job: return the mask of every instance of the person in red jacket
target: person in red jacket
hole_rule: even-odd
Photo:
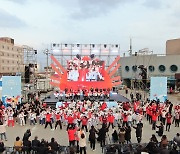
[[[52,129],[52,125],[51,121],[52,113],[51,115],[48,111],[46,115],[45,113],[46,122],[45,127],[46,128],[49,123],[51,129]]]
[[[75,117],[70,114],[67,118],[66,116],[65,118],[68,122],[67,129],[68,131],[69,126],[74,124]]]
[[[68,134],[69,144],[69,146],[75,146],[76,134],[76,129],[74,124],[70,124],[68,130],[67,129]]]
[[[105,102],[101,105],[100,110],[104,111],[107,107],[107,104]]]
[[[55,114],[56,121],[55,128],[56,130],[58,124],[60,127],[60,129],[62,129],[61,116],[61,114],[59,112]]]
[[[155,130],[156,128],[156,124],[157,118],[159,114],[155,111],[153,111],[152,116],[152,130]]]
[[[169,133],[171,124],[172,115],[169,113],[167,113],[166,118],[166,131],[168,131]]]
[[[126,113],[124,113],[122,114],[123,120],[122,128],[123,127],[126,125],[127,128],[128,126],[128,121],[127,123],[128,119],[128,114]]]
[[[108,121],[109,123],[108,127],[109,129],[110,125],[112,125],[112,129],[114,129],[114,125],[112,124],[114,124],[114,120],[115,118],[112,113],[108,116]]]
[[[107,127],[107,119],[106,115],[103,115],[102,118],[102,124],[106,125]]]
[[[83,130],[85,126],[86,132],[88,132],[87,126],[88,120],[89,119],[85,116],[83,116],[81,119],[82,124],[82,128]]]

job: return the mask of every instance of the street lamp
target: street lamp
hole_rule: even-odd
[[[49,69],[48,64],[49,66],[48,61],[48,55],[50,55],[49,49],[46,49],[43,53],[47,56],[46,59],[46,65],[47,63],[46,68],[46,81],[45,84],[48,80],[48,67]],[[48,89],[49,89],[49,85],[48,87],[45,88]]]

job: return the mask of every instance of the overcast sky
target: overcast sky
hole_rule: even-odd
[[[129,38],[132,37],[133,47],[134,51],[147,47],[155,53],[165,53],[165,48],[166,40],[180,37],[180,0],[0,0],[0,36],[6,36],[14,38],[16,44],[23,44],[31,46],[40,52],[53,42],[60,43],[80,43],[84,44],[99,43],[115,44],[117,43],[121,45],[121,51],[124,52],[129,49]]]

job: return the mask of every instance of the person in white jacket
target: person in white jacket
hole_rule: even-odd
[[[26,125],[25,124],[24,115],[25,114],[21,111],[18,117],[19,117],[21,127],[22,126]]]
[[[87,147],[86,142],[86,136],[83,130],[82,133],[80,130],[78,134],[79,140],[80,154],[82,154],[84,150],[84,154],[86,154],[86,145]]]

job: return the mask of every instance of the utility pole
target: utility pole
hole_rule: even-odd
[[[45,84],[44,87],[44,89],[45,87],[47,91],[48,79],[48,67],[49,69],[48,64],[49,66],[48,61],[49,49],[47,49],[43,52],[46,56],[46,80],[44,84]],[[48,86],[48,88],[49,88],[49,87]]]
[[[130,36],[130,45],[129,54],[131,57],[132,53],[132,38]]]

